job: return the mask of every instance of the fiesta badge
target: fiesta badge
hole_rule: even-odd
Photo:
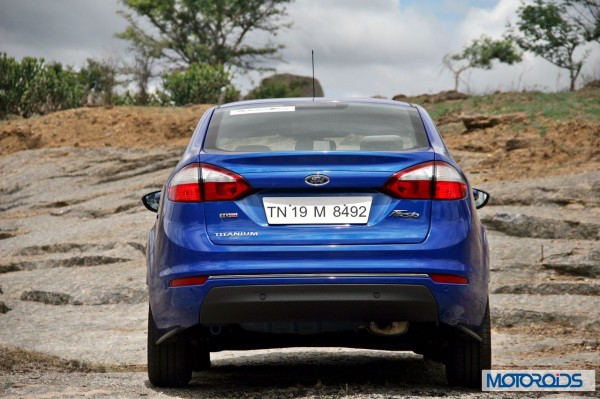
[[[304,179],[307,184],[313,186],[320,186],[328,184],[330,182],[330,178],[328,176],[321,174],[313,174],[308,176]]]

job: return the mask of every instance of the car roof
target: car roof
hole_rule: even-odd
[[[303,103],[307,103],[311,102],[316,103],[332,103],[337,102],[363,104],[388,105],[406,107],[414,107],[414,105],[404,102],[392,100],[373,98],[339,98],[317,97],[294,97],[292,98],[284,98],[266,99],[248,100],[233,102],[220,105],[216,108],[227,108],[263,104]]]

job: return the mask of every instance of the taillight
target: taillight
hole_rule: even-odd
[[[201,171],[203,185],[204,197],[204,201],[213,201],[236,200],[252,191],[252,189],[248,182],[241,176],[231,171],[217,167],[213,165],[201,164],[202,172]]]
[[[168,196],[169,200],[177,202],[190,202],[213,201],[236,200],[250,193],[252,189],[248,182],[241,176],[231,171],[213,165],[193,163],[185,167],[175,174],[171,180],[168,187]]]
[[[432,193],[432,184],[434,172],[434,162],[425,164],[414,167],[395,173],[384,185],[384,189],[389,193],[398,198],[415,199],[431,199]]]
[[[448,200],[461,199],[465,197],[467,192],[466,182],[459,172],[452,166],[444,162],[434,161],[415,166],[395,173],[385,184],[383,188],[387,193],[397,198],[408,199],[427,199]]]
[[[168,190],[168,196],[169,200],[177,202],[198,202],[202,201],[199,178],[200,173],[199,170],[199,164],[190,164],[175,174],[169,183]]]
[[[467,193],[467,188],[466,183],[461,174],[453,167],[446,163],[440,162],[435,162],[436,171],[435,172],[435,182],[434,199],[445,200],[451,200],[464,198]]]

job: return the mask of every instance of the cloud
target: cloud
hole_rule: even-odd
[[[112,36],[126,27],[124,19],[115,14],[118,8],[117,1],[95,0],[71,0],[49,1],[25,0],[2,0],[0,4],[0,50],[20,59],[24,56],[42,57],[48,59],[79,66],[83,64],[86,58],[101,56],[103,51],[107,51],[113,48],[124,48],[126,44]]]
[[[452,35],[447,33],[446,25],[435,16],[413,6],[401,7],[397,1],[390,0],[358,1],[336,0],[321,1],[313,0],[303,0],[290,4],[287,11],[294,25],[277,36],[278,41],[286,46],[281,55],[287,62],[274,65],[278,71],[311,75],[311,50],[315,51],[316,75],[325,89],[327,95],[342,96],[350,95],[365,96],[380,94],[391,96],[400,91],[407,93],[423,91],[423,87],[434,87],[430,82],[439,80],[439,71],[441,59],[453,42]]]
[[[281,36],[284,42],[290,41],[294,45],[284,52],[292,62],[305,59],[311,48],[318,52],[322,61],[337,65],[349,62],[366,65],[389,64],[396,62],[411,62],[431,57],[428,47],[435,43],[437,34],[432,18],[418,13],[412,10],[401,11],[394,1],[383,0],[371,1],[368,9],[355,9],[350,7],[342,0],[324,2],[312,0],[298,2],[299,7],[290,9],[296,20],[293,28]]]
[[[512,66],[496,64],[491,71],[473,70],[465,76],[467,90],[477,93],[483,93],[498,90],[502,91],[515,90],[540,90],[544,91],[563,90],[569,87],[568,71],[557,67],[540,57],[537,57],[530,53],[525,53],[523,62]],[[470,8],[460,26],[460,42],[466,45],[483,34],[496,39],[502,38],[507,30],[507,25],[510,20],[514,24],[517,18],[517,11],[521,3],[513,0],[501,0],[492,8]],[[580,56],[588,49],[590,56],[584,65],[582,76],[592,76],[600,58],[600,48],[596,45],[590,44],[579,49],[575,55]]]
[[[432,0],[425,2],[417,0],[296,0],[288,5],[288,20],[293,23],[292,27],[279,32],[273,41],[286,45],[281,54],[285,62],[270,62],[277,72],[311,75],[311,50],[315,50],[315,72],[328,96],[369,96],[377,94],[389,97],[400,93],[408,95],[445,90],[453,87],[452,74],[442,69],[442,59],[445,54],[459,51],[472,40],[483,34],[498,38],[504,33],[507,19],[513,19],[520,3],[515,0]],[[127,22],[115,12],[121,7],[118,0],[0,0],[0,50],[19,59],[24,56],[42,57],[78,67],[83,65],[87,57],[102,58],[117,50],[126,55],[127,43],[114,38],[114,34],[123,30]],[[569,85],[566,74],[542,59],[528,54],[524,62],[516,66],[497,65],[490,71],[473,70],[465,74],[465,82],[460,89],[479,93],[494,90],[519,90],[524,88],[561,89]],[[238,74],[236,81],[245,93],[264,76],[254,73]],[[590,45],[591,54],[583,73],[592,75],[600,62],[600,47]],[[260,33],[249,37],[258,44],[263,44],[272,38]]]
[[[515,20],[517,10],[521,2],[510,0],[501,0],[491,9],[470,7],[460,25],[460,38],[462,42],[466,43],[484,34],[494,38],[501,38],[507,30],[507,24],[509,20]]]

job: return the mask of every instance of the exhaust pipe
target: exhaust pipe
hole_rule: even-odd
[[[397,336],[405,334],[408,330],[409,326],[409,322],[394,321],[396,322],[383,323],[373,322],[369,322],[368,330],[375,335],[380,336]]]

